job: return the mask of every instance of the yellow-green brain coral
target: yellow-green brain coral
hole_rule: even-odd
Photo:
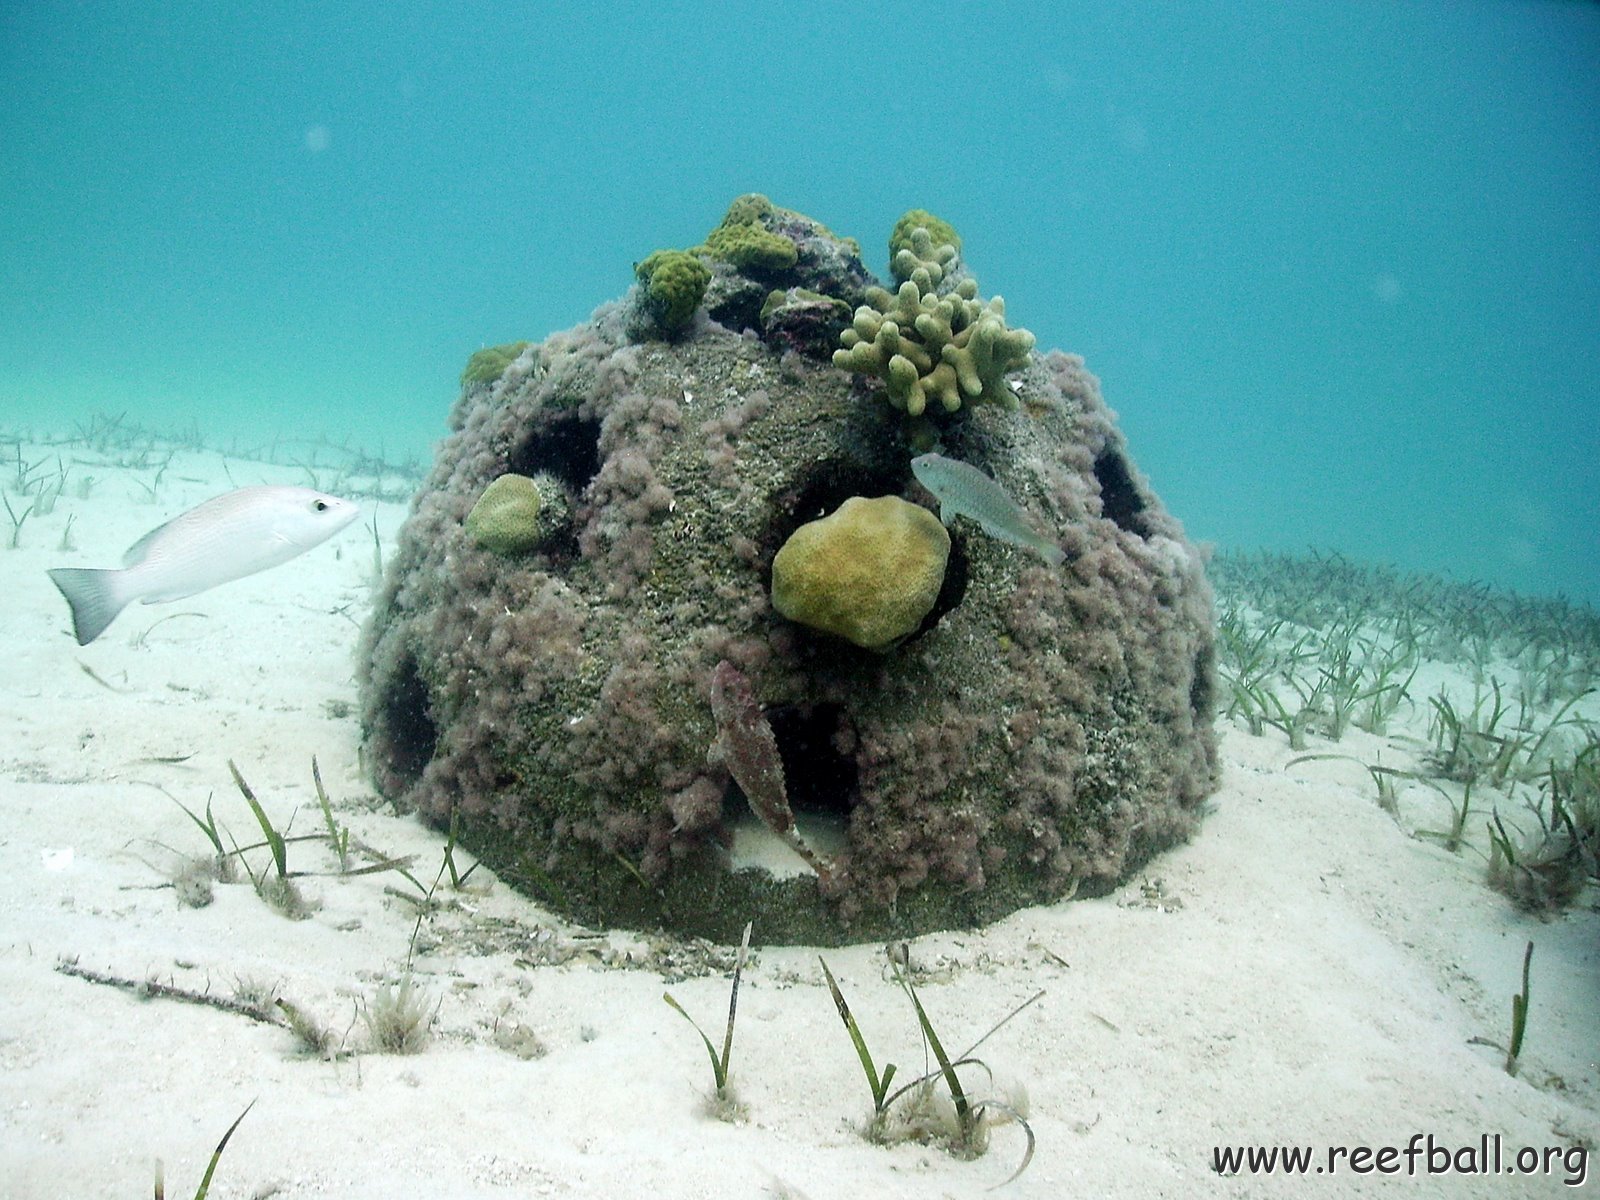
[[[496,554],[513,555],[530,551],[538,546],[546,532],[540,522],[541,510],[544,506],[538,485],[534,479],[515,474],[506,474],[494,479],[484,491],[466,518],[466,530],[476,543]]]
[[[894,496],[871,499],[851,496],[832,514],[799,527],[777,552],[772,565],[772,601],[775,609],[787,618],[846,639],[864,648],[883,652],[914,631],[933,608],[942,585],[951,542],[943,524],[930,511]]]

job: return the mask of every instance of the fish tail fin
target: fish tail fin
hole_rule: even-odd
[[[79,645],[86,645],[99,636],[127,604],[129,598],[120,593],[117,582],[120,571],[103,569],[57,568],[47,572],[70,606],[76,639]]]
[[[1053,567],[1061,567],[1066,560],[1066,553],[1058,546],[1047,543],[1041,550],[1042,555],[1047,563]]]

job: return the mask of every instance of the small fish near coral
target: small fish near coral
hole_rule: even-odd
[[[210,499],[146,534],[126,552],[121,569],[56,568],[47,572],[70,605],[77,644],[86,646],[103,632],[127,604],[137,600],[150,604],[182,599],[284,563],[311,549],[352,523],[360,511],[353,502],[305,488],[293,486],[257,486],[238,489]]]
[[[994,479],[970,464],[934,453],[927,453],[914,458],[911,464],[914,476],[940,503],[940,520],[948,526],[955,516],[962,515],[972,518],[990,535],[1005,542],[1032,550],[1053,567],[1062,565],[1066,555],[1052,540],[1037,533],[1029,526],[1026,513]]]

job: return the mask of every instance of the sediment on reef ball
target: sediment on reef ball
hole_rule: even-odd
[[[734,941],[749,920],[759,941],[831,944],[982,924],[1030,904],[1105,892],[1159,850],[1188,836],[1217,777],[1211,600],[1200,555],[1137,468],[1094,379],[1075,356],[1034,351],[998,298],[982,299],[950,227],[923,212],[896,234],[896,253],[917,282],[898,302],[933,316],[921,350],[895,328],[888,294],[862,263],[857,243],[760,196],[740,197],[706,243],[686,250],[707,276],[694,310],[668,329],[646,279],[580,325],[466,375],[432,472],[416,497],[361,644],[364,758],[385,797],[445,826],[507,881],[557,911],[592,926],[659,927]],[[865,502],[937,510],[909,464],[929,449],[986,473],[1065,561],[1001,541],[967,518],[910,522],[944,547],[938,570],[913,552],[877,574],[842,551],[837,562],[890,593],[923,570],[916,602],[861,639],[774,601],[787,584],[778,551],[816,521],[847,525]],[[905,406],[887,395],[890,368],[860,351],[832,361],[845,342],[934,353],[964,371],[963,315],[1011,348],[952,405]],[[493,482],[509,475],[539,480],[544,509],[561,518],[508,554],[474,536],[467,519]],[[771,738],[780,752],[782,784],[751,809],[728,754]],[[738,709],[756,740],[717,727],[712,680],[738,678],[756,702]]]

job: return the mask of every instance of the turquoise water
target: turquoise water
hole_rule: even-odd
[[[61,428],[99,411],[158,426],[197,427],[216,441],[327,436],[424,455],[440,433],[465,357],[480,346],[566,328],[629,286],[631,263],[658,247],[697,243],[736,193],[758,191],[860,238],[881,273],[888,228],[905,208],[929,207],[961,230],[968,264],[1042,344],[1084,353],[1121,418],[1137,462],[1195,537],[1238,549],[1321,550],[1600,603],[1600,10],[1571,3],[862,4],[739,6],[705,4],[31,3],[0,8],[0,425]]]

